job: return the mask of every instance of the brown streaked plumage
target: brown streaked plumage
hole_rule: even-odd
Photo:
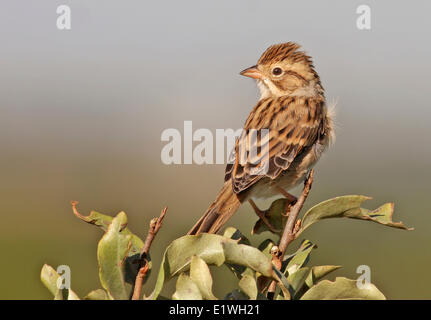
[[[217,198],[189,232],[189,234],[198,234],[202,232],[217,233],[244,201],[256,198],[265,198],[280,193],[280,189],[287,191],[302,182],[310,169],[318,160],[333,136],[332,122],[325,103],[324,91],[317,73],[314,69],[311,58],[303,52],[298,44],[289,42],[271,46],[262,55],[255,66],[246,69],[240,74],[256,79],[261,93],[261,98],[251,112],[245,123],[241,137],[237,140],[234,151],[235,161],[227,165],[225,175],[225,183]],[[253,162],[241,161],[244,154],[249,154],[253,149],[258,150]],[[253,129],[268,129],[269,137],[262,133],[252,137]],[[258,168],[268,169],[256,175]]]

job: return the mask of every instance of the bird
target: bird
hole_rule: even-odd
[[[313,64],[312,58],[295,42],[288,42],[273,45],[266,49],[256,64],[240,72],[240,75],[255,79],[260,92],[260,98],[250,113],[244,125],[241,135],[236,140],[231,159],[226,166],[223,186],[215,200],[187,234],[198,235],[202,233],[217,233],[245,201],[249,201],[255,211],[259,210],[254,201],[258,199],[264,199],[281,194],[292,203],[296,202],[296,197],[287,192],[305,180],[308,174],[335,137],[333,121],[334,111],[327,107],[323,86]],[[255,150],[252,161],[246,156]]]

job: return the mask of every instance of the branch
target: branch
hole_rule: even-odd
[[[150,221],[150,225],[148,233],[143,248],[141,249],[139,261],[139,270],[136,276],[133,293],[131,300],[138,300],[140,299],[143,282],[147,273],[149,269],[149,263],[147,258],[150,250],[151,245],[155,237],[162,226],[163,220],[167,211],[167,207],[165,207],[158,218],[154,218]]]
[[[296,234],[300,226],[300,219],[297,220],[299,214],[310,191],[313,182],[314,174],[314,170],[312,169],[304,183],[304,187],[300,197],[298,199],[294,206],[290,210],[286,224],[283,233],[279,242],[278,248],[276,248],[271,252],[273,256],[272,260],[274,265],[280,270],[285,253],[287,248],[292,241],[296,239]],[[273,280],[270,285],[268,291],[268,298],[272,299],[275,292],[276,286],[275,280]]]
[[[297,218],[303,206],[305,201],[307,198],[311,188],[314,176],[314,171],[313,168],[310,172],[308,177],[304,183],[304,187],[301,195],[296,203],[292,208],[290,212],[281,238],[279,244],[279,249],[281,253],[280,258],[281,262],[288,246],[295,238],[296,232],[295,227],[298,223],[297,222]]]

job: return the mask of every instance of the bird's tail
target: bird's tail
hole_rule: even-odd
[[[227,221],[237,210],[241,204],[241,200],[239,196],[233,192],[232,188],[232,184],[230,180],[225,182],[223,187],[219,193],[216,199],[211,205],[200,219],[196,223],[188,233],[190,235],[196,235],[202,233],[217,233],[220,229]]]

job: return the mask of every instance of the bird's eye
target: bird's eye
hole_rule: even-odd
[[[278,67],[274,68],[272,71],[273,75],[277,76],[282,74],[282,69]]]

